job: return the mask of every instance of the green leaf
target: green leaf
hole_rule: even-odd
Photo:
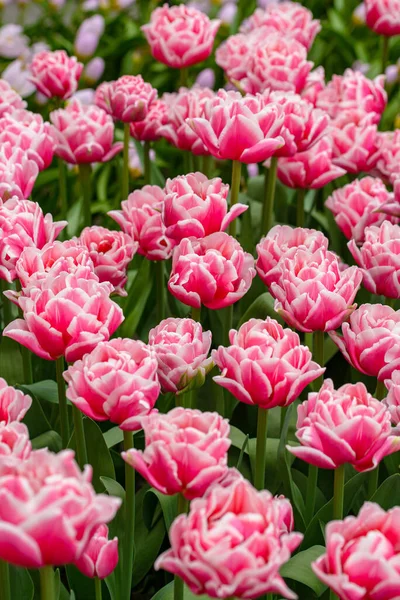
[[[152,509],[151,506],[152,502],[154,498],[160,505],[163,513],[166,530],[169,531],[171,525],[177,515],[178,506],[177,495],[171,496],[167,496],[164,494],[153,488],[150,488],[146,493],[145,504],[150,503],[150,512],[154,515],[154,506]],[[152,524],[146,523],[148,527]]]
[[[37,397],[33,394],[30,391],[26,386],[18,386],[22,391],[32,397],[32,404],[24,418],[23,421],[28,428],[30,434],[30,438],[33,439],[53,429],[52,428],[45,414]]]
[[[124,438],[123,431],[117,426],[110,429],[106,432],[103,435],[105,441],[108,448],[110,448],[122,442]]]
[[[150,273],[150,261],[146,259],[143,259],[142,263],[134,280],[128,292],[125,305],[123,308],[126,318],[121,327],[121,335],[131,337],[135,331],[139,323],[142,316],[153,285],[153,279]]]
[[[104,486],[100,479],[102,476],[108,477],[115,480],[115,470],[111,455],[99,426],[95,422],[88,418],[84,418],[83,422],[87,449],[88,463],[92,465],[93,471],[93,477],[92,484],[97,492],[104,492]],[[73,433],[69,446],[75,449],[75,439]]]
[[[173,600],[174,596],[174,582],[171,582],[162,588],[153,596],[151,600]],[[184,600],[209,600],[209,597],[206,595],[196,595],[192,593],[186,585],[184,587]]]
[[[14,385],[19,384],[24,380],[21,353],[19,344],[13,340],[4,336],[0,336],[0,354],[1,376],[6,380],[9,385]]]
[[[317,545],[300,552],[295,555],[280,569],[280,573],[284,578],[288,578],[301,583],[313,590],[317,597],[321,596],[327,588],[327,586],[319,580],[313,572],[311,567],[311,563],[321,556],[325,551],[325,547]]]
[[[34,585],[31,577],[28,570],[24,568],[16,567],[9,564],[10,574],[11,596],[17,600],[32,600],[34,597]]]
[[[231,425],[230,428],[230,432],[229,436],[231,440],[233,446],[234,446],[240,450],[244,447],[244,444],[247,436],[239,429],[236,427]],[[249,447],[247,443],[245,450],[244,450],[248,455],[249,451]]]
[[[28,390],[28,394],[33,395],[40,400],[44,400],[51,403],[58,405],[58,392],[57,383],[52,380],[44,380],[39,382],[28,385],[24,385],[24,388]],[[68,400],[66,401],[71,404]]]
[[[120,497],[123,502],[125,499],[125,489],[115,480],[111,478],[105,476],[101,476],[100,479],[106,490],[109,495]]]
[[[62,448],[62,441],[60,435],[56,431],[50,430],[32,439],[32,448],[35,450],[42,448],[47,448],[53,452],[58,453]]]
[[[272,317],[282,324],[283,324],[283,321],[279,314],[275,312],[274,307],[274,301],[272,297],[269,292],[265,292],[258,297],[250,306],[246,311],[240,320],[238,327],[252,318],[264,319],[268,316]]]
[[[399,501],[400,493],[400,474],[396,473],[385,480],[380,486],[371,499],[372,502],[375,502],[381,506],[384,510],[388,510],[398,505]]]
[[[95,596],[94,579],[89,578],[84,576],[74,565],[66,565],[66,571],[69,585],[72,591],[73,590],[75,594],[76,600],[95,600]]]

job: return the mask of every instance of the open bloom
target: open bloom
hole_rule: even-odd
[[[355,242],[359,243],[363,241],[365,236],[365,229],[372,225],[379,226],[384,220],[389,218],[379,210],[393,200],[393,193],[389,192],[381,180],[377,178],[365,177],[359,180],[357,179],[350,184],[336,190],[332,194],[326,201],[326,205],[332,212],[335,218],[336,223],[348,240],[354,238]],[[392,218],[392,222],[396,222],[396,219]]]
[[[238,82],[246,77],[247,70],[247,63],[253,47],[253,38],[258,37],[252,35],[241,33],[230,36],[218,47],[215,54],[215,58],[217,65],[223,69],[228,79],[233,82]]]
[[[248,290],[255,275],[254,260],[250,254],[244,251],[238,242],[234,238],[223,232],[217,232],[199,240],[184,238],[174,250],[172,268],[168,285],[170,292],[183,303],[198,309],[202,304],[211,309],[223,308],[232,304],[240,299]]]
[[[96,95],[96,103],[115,119],[127,123],[131,123],[136,121],[140,121],[146,118],[152,103],[156,100],[157,92],[150,84],[145,82],[141,76],[124,75],[115,81],[109,82],[101,86],[102,93],[99,100]]]
[[[215,37],[220,24],[220,20],[210,20],[206,14],[194,8],[182,4],[169,7],[166,3],[163,7],[157,8],[152,12],[150,22],[141,28],[150,46],[153,57],[168,66],[174,68],[185,68],[200,62],[209,57],[212,51]]]
[[[165,494],[170,495],[181,493],[189,500],[203,495],[212,482],[220,480],[227,472],[227,453],[230,445],[228,421],[215,412],[206,412],[178,407],[165,414],[155,412],[140,420],[145,434],[145,448],[143,452],[133,448],[122,454],[124,460],[134,468],[155,488]]]
[[[132,430],[141,428],[140,417],[147,414],[152,410],[160,392],[160,387],[157,376],[157,361],[154,355],[144,343],[134,340],[117,338],[110,341],[100,343],[89,353],[69,367],[63,375],[68,384],[67,397],[85,414],[94,420],[101,421],[109,420],[119,425],[121,429]]]
[[[21,200],[29,197],[31,193],[39,172],[36,161],[28,157],[27,153],[20,147],[15,147],[8,141],[0,145],[0,199],[4,202],[14,196]]]
[[[319,66],[308,74],[305,85],[301,93],[301,97],[316,107],[318,95],[325,87],[325,72],[323,67]]]
[[[331,126],[330,131],[333,143],[333,160],[334,164],[344,169],[349,173],[357,174],[364,171],[369,171],[374,165],[377,148],[377,126],[374,122],[374,113],[365,115],[362,111],[352,110],[343,113],[333,120]]]
[[[267,409],[277,406],[287,406],[293,402],[310,382],[318,378],[325,370],[312,360],[311,352],[307,347],[301,345],[298,334],[289,329],[285,329],[275,320],[268,317],[265,321],[260,319],[251,319],[242,325],[238,331],[232,329],[229,334],[231,346],[225,347],[221,346],[212,353],[213,360],[221,371],[221,375],[214,377],[214,381],[229,391],[240,401]]]
[[[165,193],[163,189],[157,186],[153,186],[147,185],[140,189],[135,191],[129,195],[127,200],[123,201],[121,205],[122,210],[113,210],[108,213],[133,240],[139,244],[138,253],[151,260],[164,260],[169,258],[175,245],[175,241],[170,238],[166,235],[166,228],[162,220],[162,210],[165,198]]]
[[[106,162],[114,157],[122,148],[122,143],[113,144],[114,132],[114,124],[112,118],[99,107],[92,105],[84,105],[75,99],[68,103],[67,108],[54,111],[49,115],[53,124],[56,143],[56,154],[64,160],[72,164],[78,164],[100,162]]]
[[[388,391],[386,398],[382,401],[388,409],[391,416],[392,423],[395,425],[400,425],[400,370],[394,370],[391,375],[391,379],[385,380],[385,385]]]
[[[400,129],[396,129],[393,131],[378,132],[377,139],[378,149],[375,157],[373,155],[373,166],[376,173],[386,181],[393,183],[398,176],[400,160]]]
[[[198,135],[206,147],[209,153],[220,159],[237,160],[246,164],[265,161],[273,155],[277,149],[284,145],[284,140],[280,134],[284,119],[282,107],[275,103],[270,103],[260,95],[244,97],[238,92],[220,90],[216,96],[204,103],[204,116],[186,120]]]
[[[161,135],[160,128],[168,123],[168,108],[166,103],[162,100],[157,100],[152,103],[146,116],[143,120],[131,122],[130,127],[130,134],[135,139],[144,142],[151,142],[160,139]]]
[[[379,304],[362,304],[350,317],[349,322],[342,325],[342,336],[335,332],[330,332],[330,336],[337,345],[348,362],[356,369],[370,376],[377,377],[380,382],[390,378],[393,371],[400,368],[400,357],[399,353],[400,341],[400,312],[393,310],[390,306]]]
[[[238,473],[230,475],[229,480],[213,484],[205,496],[191,501],[189,513],[177,517],[170,530],[171,549],[163,553],[156,561],[155,569],[162,568],[181,577],[194,594],[205,594],[210,597],[224,599],[235,597],[245,600],[258,597],[272,591],[285,598],[296,598],[279,574],[279,570],[302,541],[302,534],[293,532],[293,512],[289,501],[283,497],[273,497],[268,490],[258,491]]]
[[[32,446],[29,437],[29,431],[25,424],[17,421],[9,423],[0,422],[0,461],[2,462],[1,471],[4,474],[8,469],[12,469],[18,460],[24,460],[28,458],[32,450]]]
[[[346,463],[351,464],[357,471],[361,472],[374,469],[384,457],[400,449],[400,438],[392,435],[390,414],[385,405],[371,396],[363,383],[347,384],[335,391],[332,380],[327,379],[319,392],[309,394],[308,400],[299,405],[296,436],[302,445],[288,448],[292,454],[313,465],[323,468],[334,469]]]
[[[342,521],[334,521],[327,524],[325,533],[326,545],[326,552],[312,564],[313,571],[321,581],[332,589],[341,600],[394,600],[399,597],[400,591],[399,557],[400,537],[398,524],[400,517],[400,508],[396,507],[386,512],[376,503],[366,502],[362,507],[358,516],[348,516]]]
[[[53,361],[64,355],[67,362],[74,362],[93,349],[101,341],[108,340],[123,320],[123,310],[108,297],[113,289],[109,283],[80,278],[73,274],[63,273],[56,277],[47,277],[41,284],[40,288],[32,288],[27,295],[20,295],[18,302],[25,318],[13,320],[2,333],[20,343],[42,358]]]
[[[30,247],[42,249],[47,243],[54,241],[61,231],[68,224],[64,221],[54,222],[50,214],[44,215],[38,203],[27,200],[23,200],[13,197],[0,206],[0,278],[11,282],[17,277],[16,264],[25,248]]]
[[[353,303],[362,279],[362,274],[357,267],[341,268],[338,258],[334,253],[320,249],[315,252],[299,248],[293,256],[283,258],[279,263],[281,273],[279,279],[271,284],[271,293],[276,298],[275,309],[285,320],[289,325],[301,331],[308,332],[333,330],[340,326],[356,307]]]
[[[32,452],[27,459],[16,462],[13,469],[0,470],[0,500],[2,508],[2,518],[0,524],[3,539],[0,549],[0,558],[18,566],[37,568],[46,565],[62,565],[74,562],[81,556],[98,526],[112,520],[121,503],[120,499],[108,495],[96,494],[91,484],[92,470],[88,465],[82,473],[74,459],[74,453],[68,450],[54,454],[45,449]]]
[[[279,261],[284,257],[289,257],[294,255],[299,248],[313,252],[320,249],[327,250],[329,241],[322,232],[311,229],[301,228],[293,228],[287,225],[275,225],[268,233],[257,245],[257,254],[256,269],[259,276],[266,286],[270,287],[272,283],[278,281],[281,273],[279,266]]]
[[[167,180],[165,187],[165,197],[162,216],[167,236],[179,241],[184,238],[189,237],[201,238],[213,233],[226,230],[230,223],[247,209],[246,205],[236,203],[228,212],[227,201],[229,185],[223,184],[221,178],[208,179],[203,173],[197,172]]]
[[[107,577],[113,572],[117,565],[118,561],[118,538],[108,539],[108,526],[102,523],[94,532],[88,545],[75,565],[86,577],[103,579]]]
[[[76,57],[69,57],[64,50],[58,50],[54,52],[44,51],[38,53],[34,56],[30,66],[32,76],[32,80],[38,91],[48,98],[57,97],[63,100],[67,99],[77,90],[79,81],[83,68],[83,64],[79,62]]]
[[[378,34],[386,36],[391,36],[400,35],[400,4],[399,0],[365,0],[366,18],[366,25]]]
[[[152,349],[158,361],[158,375],[162,388],[163,393],[171,392],[175,393],[187,387],[194,378],[200,378],[203,382],[206,374],[212,366],[212,361],[208,356],[210,349],[212,336],[210,331],[203,331],[201,324],[191,319],[167,318],[149,332],[149,345]]]
[[[22,109],[26,108],[27,103],[23,100],[19,94],[12,89],[9,83],[5,79],[0,79],[0,118],[4,116],[13,112],[18,109]]]
[[[20,390],[8,385],[4,379],[0,377],[0,422],[4,422],[8,424],[14,421],[21,421],[29,409],[32,403],[31,397],[25,394]]]

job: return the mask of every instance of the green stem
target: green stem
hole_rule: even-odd
[[[343,519],[344,488],[345,480],[345,466],[341,465],[335,469],[334,476],[334,485],[333,508],[333,519],[338,520]]]
[[[309,524],[313,518],[315,506],[316,494],[318,475],[318,467],[310,464],[308,468],[307,490],[306,493],[306,503],[305,514],[306,524]]]
[[[22,360],[23,366],[23,370],[24,382],[27,386],[33,383],[32,357],[30,350],[24,346],[20,345],[20,349]],[[17,291],[21,291],[21,286],[19,281],[17,278],[16,283],[16,287]],[[19,306],[18,308],[19,315],[23,320],[24,316],[22,309]]]
[[[370,500],[377,490],[378,489],[379,471],[379,465],[369,473],[368,486],[368,499]]]
[[[88,462],[86,444],[83,421],[83,417],[81,411],[73,404],[72,409],[74,427],[75,439],[75,443],[77,456],[77,460],[80,467],[83,468]]]
[[[124,123],[124,135],[123,158],[123,165],[122,188],[122,200],[128,199],[129,191],[129,154],[130,132],[130,123]]]
[[[151,184],[151,165],[150,154],[151,144],[149,141],[145,141],[144,144],[143,150],[144,154],[144,181],[145,185],[147,185]]]
[[[240,187],[241,179],[241,162],[234,160],[232,163],[232,169],[231,190],[230,203],[231,207],[238,202],[239,198]],[[230,223],[229,230],[229,234],[236,238],[237,229],[236,218]]]
[[[65,382],[63,376],[64,369],[65,367],[64,358],[63,356],[56,359],[56,376],[58,391],[58,395],[60,415],[60,424],[62,444],[62,448],[67,448],[69,439],[69,420],[67,403],[66,394]]]
[[[210,155],[204,155],[203,158],[203,173],[210,179],[211,175],[213,168],[213,157]]]
[[[174,600],[183,600],[184,596],[184,584],[182,580],[175,574],[174,581]],[[180,495],[179,493],[178,498],[177,516],[181,514],[187,513],[188,507],[188,502],[181,493]]]
[[[60,209],[61,220],[67,220],[68,205],[67,200],[67,191],[66,166],[64,161],[60,158],[58,159],[59,181],[59,187]],[[66,228],[60,233],[60,238],[63,242],[66,238]]]
[[[192,307],[191,311],[191,315],[192,319],[198,322],[201,322],[201,306],[198,308]]]
[[[55,600],[54,572],[52,566],[45,566],[40,569],[41,594],[41,600]]]
[[[225,390],[219,385],[215,383],[215,391],[216,411],[222,416],[224,416],[225,410],[225,393],[224,395]]]
[[[11,600],[11,591],[10,578],[9,567],[8,563],[4,561],[0,561],[0,588],[1,596],[2,600]]]
[[[123,600],[130,600],[131,596],[132,576],[133,569],[134,551],[135,514],[135,470],[127,463],[125,463],[125,487],[126,491],[125,500],[125,525],[124,548],[124,586],[125,590],[123,596]],[[125,452],[134,447],[133,431],[124,431],[124,450]]]
[[[297,191],[297,200],[296,219],[296,223],[297,227],[304,227],[304,223],[305,213],[304,208],[305,194],[306,190],[303,188],[299,188]]]
[[[265,195],[262,214],[262,220],[261,233],[266,234],[271,229],[273,220],[274,204],[275,192],[276,186],[277,170],[278,158],[274,156],[271,159],[270,168],[265,174]]]
[[[382,51],[382,62],[381,64],[382,74],[385,74],[386,67],[387,67],[389,51],[389,37],[385,36],[383,36]]]
[[[257,432],[256,453],[256,459],[254,481],[254,486],[259,490],[264,489],[265,478],[266,458],[267,433],[268,415],[268,410],[258,406]]]
[[[188,76],[189,78],[188,68],[186,67],[184,67],[180,69],[179,86],[180,87],[188,87]]]
[[[165,317],[166,292],[164,276],[164,261],[155,261],[156,279],[156,315],[157,323],[160,323]]]
[[[395,298],[386,298],[385,300],[386,305],[387,305],[394,309],[395,311],[395,307],[397,299]]]
[[[12,319],[12,307],[11,303],[5,295],[4,297],[4,292],[9,289],[8,285],[6,281],[0,278],[1,292],[1,302],[3,317],[3,327],[10,323]]]
[[[374,393],[374,397],[379,400],[381,400],[386,396],[387,392],[386,385],[385,387],[384,381],[381,381],[377,380],[377,383],[376,388]]]
[[[283,406],[285,407],[281,407],[280,424],[280,433],[282,434],[283,429],[287,413],[288,409],[288,406]]]
[[[79,174],[83,196],[83,204],[82,208],[83,218],[83,226],[86,227],[91,225],[91,194],[92,196],[91,187],[91,164],[79,164]]]
[[[313,334],[313,358],[320,366],[324,366],[324,331],[315,331]],[[323,383],[323,374],[317,379],[315,381],[315,389],[319,390]]]
[[[94,580],[95,586],[95,599],[98,600],[102,600],[102,586],[101,581],[97,576]]]

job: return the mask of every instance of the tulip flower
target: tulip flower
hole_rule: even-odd
[[[118,537],[108,540],[108,528],[105,524],[101,524],[94,532],[92,537],[86,549],[80,557],[74,564],[86,577],[102,579],[106,578],[113,572],[117,565],[118,561]]]
[[[130,134],[135,139],[142,142],[152,142],[162,138],[161,128],[169,122],[168,115],[168,105],[162,100],[156,100],[151,104],[148,112],[145,118],[139,121],[132,122],[130,125]]]
[[[391,379],[385,380],[385,385],[388,391],[387,396],[382,401],[388,409],[391,416],[392,423],[395,425],[399,425],[400,421],[400,370],[394,370],[391,375]]]
[[[28,157],[27,153],[23,151],[20,147],[15,147],[7,140],[0,148],[0,200],[5,202],[14,196],[18,199],[22,200],[29,197],[31,193],[39,172],[38,166],[36,161]]]
[[[48,98],[56,97],[66,101],[77,90],[79,81],[83,68],[83,64],[79,62],[76,57],[69,57],[64,50],[58,50],[54,52],[44,51],[38,53],[34,56],[30,66],[32,77],[32,81],[39,92]]]
[[[96,14],[82,22],[77,31],[74,43],[74,51],[81,59],[88,59],[95,53],[100,40],[104,32],[105,26],[105,20],[103,16],[99,14]]]
[[[389,37],[392,36],[400,35],[400,4],[399,0],[365,0],[365,4],[366,14],[365,14],[367,26],[377,34]]]
[[[32,400],[30,396],[25,394],[20,390],[8,385],[4,378],[0,378],[0,423],[4,423],[9,424],[15,421],[21,421],[31,406]]]
[[[346,111],[333,120],[330,128],[333,144],[333,163],[338,166],[343,168],[349,173],[358,174],[372,169],[377,158],[377,125],[373,123],[375,115],[370,113],[366,115],[362,112],[356,110],[354,111]]]
[[[22,109],[26,108],[27,103],[23,100],[19,94],[13,90],[8,82],[4,79],[0,79],[0,118],[4,117],[4,116],[13,112],[18,109]]]

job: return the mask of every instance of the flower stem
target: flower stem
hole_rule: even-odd
[[[123,158],[123,165],[122,188],[121,190],[122,194],[122,200],[128,199],[129,191],[129,153],[130,131],[130,123],[124,123],[124,135]]]
[[[377,490],[378,486],[379,474],[379,465],[369,473],[368,486],[368,499],[370,500]]]
[[[77,457],[78,464],[82,469],[88,462],[86,444],[82,412],[73,404],[72,409],[73,421],[74,425],[75,441]]]
[[[95,586],[95,599],[98,600],[102,600],[102,588],[101,581],[97,576],[94,580]]]
[[[303,188],[299,188],[297,191],[297,202],[296,219],[296,223],[297,227],[304,227],[304,220],[305,214],[304,209],[305,191],[307,191]]]
[[[272,227],[274,203],[276,185],[277,171],[278,158],[274,156],[271,159],[270,168],[265,174],[265,195],[262,216],[261,234],[266,234]]]
[[[184,67],[180,69],[179,86],[180,87],[188,87],[188,68],[186,67]]]
[[[191,311],[191,315],[192,319],[198,322],[201,322],[201,306],[198,308],[192,307]]]
[[[126,493],[125,498],[125,526],[124,549],[124,589],[123,600],[130,600],[131,596],[132,576],[133,569],[134,549],[135,513],[135,470],[127,463],[125,463],[125,489]],[[134,447],[133,431],[124,431],[124,450],[125,452]]]
[[[63,378],[63,374],[65,366],[63,355],[56,360],[56,375],[58,391],[58,395],[60,415],[60,424],[62,444],[62,448],[67,448],[69,439],[69,420],[67,403],[65,386],[65,382]]]
[[[241,177],[241,162],[234,160],[232,163],[232,169],[231,190],[230,203],[231,207],[238,202],[240,189]],[[229,224],[229,234],[236,238],[237,229],[236,224],[236,218]]]
[[[41,594],[41,600],[55,600],[54,572],[52,566],[45,566],[40,569]]]
[[[164,261],[160,260],[161,261],[155,261],[156,281],[156,315],[157,323],[160,323],[165,317],[165,309],[166,293],[164,275]]]
[[[386,387],[384,383],[384,381],[381,381],[377,380],[377,383],[376,388],[374,393],[374,397],[379,400],[381,400],[386,396],[387,392]]]
[[[224,393],[225,391],[220,385],[216,384],[215,385],[215,391],[216,411],[222,416],[224,416],[225,408],[225,397]]]
[[[184,582],[176,574],[174,580],[174,600],[183,600],[184,594]],[[177,516],[181,514],[187,513],[188,507],[188,502],[181,493],[180,495],[179,493],[178,498]]]
[[[345,480],[345,473],[344,464],[335,469],[334,476],[334,485],[333,508],[333,519],[338,520],[343,519],[344,488]]]
[[[306,496],[306,507],[305,514],[306,524],[310,523],[312,519],[314,514],[316,494],[318,475],[318,467],[313,465],[309,464],[308,471],[307,487]]]
[[[10,323],[12,319],[12,310],[11,303],[8,299],[3,293],[9,289],[6,281],[0,278],[1,294],[1,302],[3,317],[3,327]]]
[[[255,488],[259,490],[264,489],[265,479],[266,457],[267,434],[268,414],[268,410],[259,406],[258,409],[257,432],[256,453],[256,459],[254,481]]]
[[[203,158],[203,169],[202,167],[203,173],[208,177],[206,178],[210,178],[212,173],[213,167],[213,157],[210,155],[204,155]]]
[[[389,37],[385,36],[383,36],[382,49],[382,61],[381,65],[382,73],[385,74],[386,67],[388,62],[389,48]]]
[[[150,154],[151,144],[149,141],[145,141],[143,146],[144,158],[143,162],[144,166],[144,181],[145,185],[147,185],[151,184],[151,165]]]
[[[1,596],[2,600],[11,600],[11,591],[10,578],[9,567],[8,563],[4,561],[0,561],[0,588]]]
[[[58,162],[59,178],[60,210],[61,220],[67,220],[68,205],[67,202],[67,191],[66,170],[66,166],[64,161],[59,157]],[[62,241],[66,239],[66,228],[64,228],[60,235],[60,238]]]
[[[83,195],[83,204],[82,208],[83,218],[83,227],[91,226],[91,164],[79,164],[79,176],[81,184]]]

